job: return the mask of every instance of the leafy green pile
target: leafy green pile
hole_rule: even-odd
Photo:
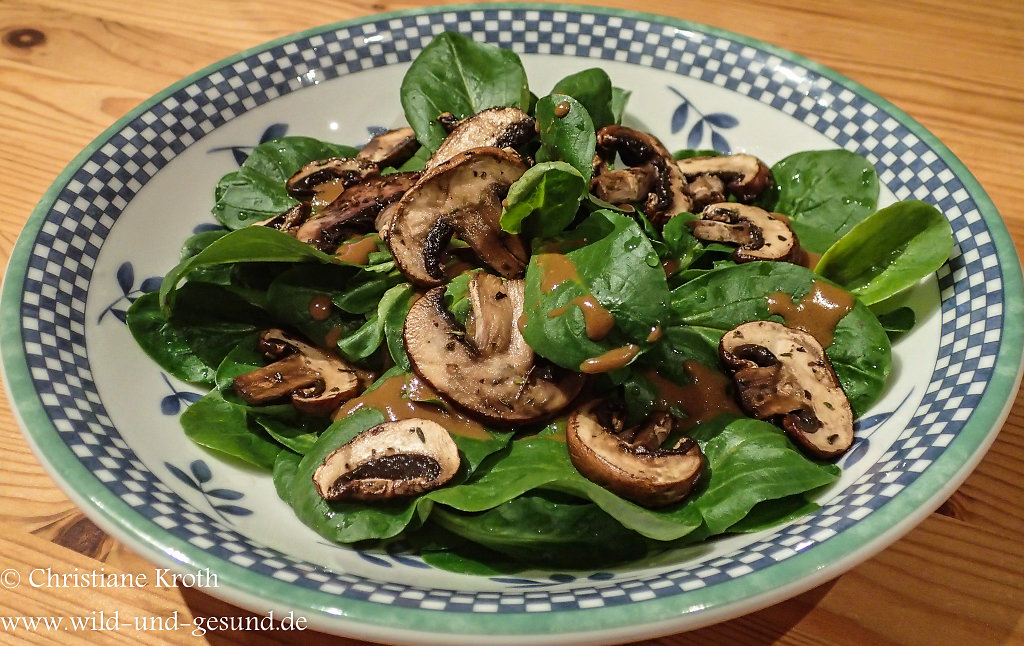
[[[292,330],[370,370],[389,368],[377,382],[412,374],[401,331],[415,293],[382,243],[363,265],[349,264],[271,228],[249,226],[295,206],[283,183],[305,163],[326,157],[355,155],[357,149],[301,137],[286,137],[258,145],[241,167],[217,183],[213,213],[224,229],[196,234],[185,242],[180,264],[168,273],[159,291],[139,298],[128,313],[128,326],[140,345],[170,375],[211,389],[180,417],[187,437],[211,450],[272,473],[277,490],[301,520],[331,540],[349,544],[400,540],[439,567],[486,574],[533,563],[554,567],[596,567],[640,558],[657,550],[729,532],[754,531],[808,512],[815,491],[838,478],[838,467],[806,458],[775,425],[723,414],[691,430],[707,459],[705,475],[689,499],[662,509],[646,509],[613,494],[579,475],[561,440],[565,417],[536,428],[490,431],[490,439],[455,437],[464,460],[454,483],[415,498],[373,505],[322,500],[312,484],[312,472],[330,451],[386,418],[380,411],[366,408],[335,422],[304,416],[289,405],[249,406],[232,391],[232,378],[264,364],[254,347],[258,331],[274,326]],[[657,231],[639,211],[627,212],[602,203],[588,192],[597,128],[620,122],[628,96],[601,69],[588,69],[562,79],[542,98],[531,93],[522,64],[515,54],[447,32],[436,38],[412,64],[401,86],[402,106],[423,148],[399,170],[416,170],[446,136],[434,117],[446,111],[463,118],[492,106],[517,106],[536,117],[540,138],[531,155],[537,162],[510,189],[500,226],[530,239],[533,249],[556,249],[570,260],[579,278],[545,292],[535,254],[526,272],[523,335],[538,355],[569,369],[626,343],[641,348],[635,362],[596,378],[593,389],[623,399],[633,421],[652,410],[657,394],[647,375],[653,372],[680,385],[692,381],[683,364],[692,361],[718,371],[717,346],[722,333],[747,320],[771,319],[767,296],[781,292],[799,301],[817,280],[837,284],[857,296],[856,306],[838,323],[828,354],[858,416],[883,392],[891,364],[889,336],[913,325],[913,313],[904,307],[879,319],[869,306],[892,312],[894,295],[937,269],[947,258],[953,240],[944,216],[923,202],[904,202],[876,211],[879,188],[874,169],[864,158],[844,150],[804,151],[773,165],[777,186],[759,205],[786,214],[806,250],[824,254],[814,271],[792,264],[759,262],[737,265],[730,258],[731,248],[698,242],[684,223],[694,216],[680,214]],[[566,305],[589,293],[616,318],[614,330],[598,342],[587,337],[581,309]],[[467,273],[447,286],[453,313],[465,315]],[[317,297],[333,302],[329,317],[315,316],[308,304]],[[568,115],[556,115],[559,104],[569,104]]]

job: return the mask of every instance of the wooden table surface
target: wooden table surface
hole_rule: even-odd
[[[427,1],[307,0],[304,4],[263,0],[1,0],[0,7],[0,259],[4,267],[27,216],[52,181],[78,151],[127,111],[174,81],[238,51],[299,30],[374,13],[439,3]],[[841,72],[895,103],[945,142],[979,179],[1006,221],[1019,250],[1024,248],[1024,9],[1020,0],[985,0],[956,4],[938,0],[906,0],[896,3],[781,0],[603,0],[609,6],[667,14],[724,28],[792,50]],[[979,467],[944,505],[897,543],[837,579],[770,608],[710,628],[649,641],[646,645],[775,643],[782,644],[1024,644],[1024,401],[1019,395],[1003,429]],[[0,571],[51,567],[55,571],[154,572],[154,567],[96,528],[51,481],[28,448],[5,398],[0,404]],[[66,616],[118,611],[122,620],[137,617],[246,617],[250,613],[186,587],[60,589],[23,587],[0,590],[0,616]],[[196,638],[187,631],[57,632],[19,628],[0,637],[2,643],[236,643],[355,644],[360,642],[308,632],[212,632]]]

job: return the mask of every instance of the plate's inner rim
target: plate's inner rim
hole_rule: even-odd
[[[346,65],[346,73],[410,60],[419,47],[400,49],[391,41],[365,42],[366,37],[414,28],[421,39],[442,29],[466,26],[476,37],[511,46],[521,53],[528,53],[542,44],[510,41],[524,32],[499,26],[505,21],[523,20],[527,31],[550,27],[554,37],[561,33],[568,41],[571,33],[567,26],[575,24],[581,34],[604,32],[598,58],[615,60],[625,51],[625,62],[654,67],[689,61],[689,69],[702,73],[696,77],[721,86],[721,65],[715,60],[719,55],[728,54],[758,65],[754,73],[749,65],[744,71],[755,75],[768,66],[786,66],[813,82],[805,89],[794,83],[778,82],[778,89],[788,88],[791,96],[804,90],[813,104],[810,108],[801,107],[803,103],[780,99],[781,103],[765,102],[783,111],[793,110],[793,116],[803,121],[818,119],[813,127],[825,133],[827,126],[819,126],[821,116],[813,113],[814,106],[831,92],[848,106],[859,105],[852,115],[870,118],[864,123],[874,123],[888,134],[895,130],[903,133],[896,146],[877,142],[884,154],[878,155],[861,143],[858,151],[886,167],[880,178],[901,199],[911,196],[921,187],[929,188],[929,198],[936,194],[920,176],[914,163],[930,152],[930,165],[945,162],[925,145],[893,116],[860,99],[855,93],[829,78],[815,74],[774,54],[768,54],[746,43],[698,33],[691,34],[695,40],[680,43],[673,27],[619,16],[589,13],[568,14],[563,11],[522,10],[492,11],[455,11],[433,14],[427,23],[402,17],[379,20],[310,36],[296,46],[281,45],[247,57],[244,65],[237,63],[212,73],[177,91],[136,118],[101,148],[74,174],[55,201],[35,240],[35,250],[26,273],[26,298],[22,311],[24,353],[32,370],[47,372],[46,357],[40,358],[43,347],[59,347],[72,357],[71,364],[81,375],[89,376],[84,333],[84,300],[86,290],[78,286],[80,279],[87,285],[95,255],[120,212],[131,199],[133,180],[139,186],[168,161],[218,126],[238,114],[232,106],[206,99],[205,91],[218,89],[233,74],[253,76],[250,70],[264,67],[265,77],[254,76],[247,83],[248,97],[235,91],[239,107],[244,99],[255,100],[257,105],[302,87],[303,70],[308,70],[312,64],[323,65],[320,59],[313,60],[309,53],[320,48],[330,54],[333,43],[339,52],[356,50],[360,57]],[[944,178],[941,170],[928,180],[936,182],[936,188],[954,185],[946,193],[954,208],[944,210],[948,213],[959,212],[963,222],[953,221],[962,249],[939,274],[942,297],[942,335],[954,338],[946,347],[963,340],[956,325],[963,303],[959,302],[962,291],[957,290],[968,282],[969,267],[982,258],[997,254],[990,237],[979,245],[975,236],[988,235],[988,229],[966,189],[946,165],[951,177]],[[117,164],[123,178],[123,166],[132,161],[136,153],[155,140],[162,145],[165,141],[153,138],[169,132],[175,136],[159,153],[150,167],[144,167],[120,183],[129,190],[108,191],[116,172],[102,181],[104,167],[96,158]],[[55,421],[59,436],[77,456],[85,429],[99,427],[104,430],[111,425],[100,402],[96,402],[96,415],[91,419]],[[35,378],[34,385],[48,410],[73,408],[80,402],[49,387],[46,381]],[[998,332],[1002,327],[1002,314],[984,320],[982,333],[996,332],[997,338],[989,342],[981,357],[997,357],[999,350]],[[145,469],[113,428],[108,436],[114,447],[126,455],[133,468],[145,474]],[[989,295],[1002,289],[999,261],[982,271]],[[628,46],[637,40],[624,36],[624,31],[655,37],[656,43],[645,42],[640,51],[632,51]],[[909,426],[908,433],[921,424],[934,424],[935,420],[927,420],[924,401]],[[271,73],[287,69],[289,80],[285,86],[266,82]],[[943,434],[943,442],[952,441],[967,420],[949,418],[946,422],[957,422],[951,434]],[[217,111],[209,119],[196,121],[191,114],[213,105]],[[976,364],[981,377],[970,384],[987,383],[993,367]],[[116,481],[103,484],[122,500],[126,492]],[[941,384],[930,392],[933,402],[951,386]],[[332,58],[328,78],[340,74],[336,64],[346,61]],[[40,317],[40,310],[48,312],[46,305],[51,305],[55,321],[47,321]],[[55,244],[57,248],[57,272],[47,251]],[[974,311],[991,312],[992,302],[970,308]],[[840,145],[849,146],[853,141],[853,134],[838,138]],[[489,29],[485,22],[496,14],[498,27]],[[896,155],[897,161],[906,157],[903,164],[884,161],[886,155]],[[66,244],[68,240],[86,241],[80,249]],[[874,484],[903,487],[906,483],[888,481]],[[659,47],[668,47],[669,55],[658,57]],[[161,483],[157,483],[165,495],[175,495]],[[579,55],[579,42],[575,53],[551,51],[555,54]],[[43,330],[48,325],[54,332],[45,339]],[[204,515],[185,504],[186,513]],[[981,396],[976,392],[969,401],[976,405]],[[292,558],[272,552],[266,558]],[[66,322],[58,322],[61,311],[67,311]],[[751,83],[741,75],[734,83]],[[606,585],[620,585],[623,580],[618,579]],[[617,36],[607,36],[609,30],[617,30]],[[232,540],[247,540],[236,533]],[[979,322],[972,317],[969,324],[973,327]],[[978,258],[964,256],[972,250]],[[25,330],[32,330],[37,336],[32,338]],[[905,172],[910,172],[914,177],[904,179]],[[555,13],[566,20],[554,20]],[[608,38],[614,39],[612,46],[607,46]],[[362,46],[354,41],[364,38]],[[253,550],[260,555],[261,546]],[[920,180],[916,187],[911,179]],[[726,88],[731,77],[726,75]],[[962,198],[953,196],[962,191]],[[973,295],[967,303],[973,305]],[[973,213],[975,220],[967,219]],[[73,305],[83,303],[80,309]]]

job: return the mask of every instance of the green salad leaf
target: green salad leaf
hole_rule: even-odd
[[[743,323],[756,320],[781,320],[769,310],[768,297],[774,294],[785,294],[796,302],[811,291],[816,280],[825,280],[805,268],[788,263],[752,262],[711,271],[679,287],[672,292],[672,306],[682,324],[698,329],[716,344],[725,332]],[[862,414],[882,393],[892,364],[890,344],[887,335],[872,312],[858,300],[835,327],[833,344],[824,348],[856,415]]]
[[[435,118],[448,111],[461,120],[490,107],[509,106],[528,108],[530,97],[525,71],[519,58],[514,52],[494,46],[476,42],[467,36],[452,32],[446,32],[434,38],[415,59],[402,80],[400,96],[406,119],[415,132],[421,144],[432,153],[448,134]]]
[[[609,211],[596,211],[551,250],[533,254],[526,272],[524,313],[520,328],[525,339],[535,352],[561,366],[577,371],[585,361],[630,344],[645,346],[653,329],[667,322],[671,315],[667,282],[657,254],[637,223],[628,216]],[[615,326],[601,338],[593,338],[594,330],[588,337],[588,318],[595,318],[596,304],[610,315]],[[572,268],[571,275],[559,277],[557,264]]]
[[[218,184],[215,191],[214,217],[230,230],[240,229],[251,224],[268,219],[286,211],[299,203],[285,189],[285,181],[308,162],[334,157],[353,157],[359,149],[306,137],[284,137],[260,144],[250,154],[238,171],[226,175]]]
[[[591,117],[584,106],[574,98],[561,94],[552,94],[542,98],[537,102],[536,111],[537,126],[540,134],[541,149],[537,153],[537,162],[554,161],[563,161],[574,167],[588,183],[590,179],[596,144],[596,135]]]
[[[787,215],[802,247],[814,253],[823,253],[856,224],[875,211],[879,193],[877,173],[869,161],[859,154],[840,149],[794,153],[773,165],[771,169],[777,185],[774,204],[769,204],[765,207]]]
[[[853,227],[824,254],[815,269],[817,273],[836,282],[857,296],[859,300],[868,305],[879,302],[909,287],[925,277],[932,274],[946,262],[954,245],[952,230],[948,221],[936,208],[922,201],[910,200],[897,203],[876,212]]]
[[[588,193],[587,180],[572,166],[562,161],[540,162],[527,170],[510,188],[506,200],[507,204],[501,216],[500,225],[503,230],[510,233],[523,233],[530,237],[548,238],[558,235],[574,220],[579,209],[581,201]]]

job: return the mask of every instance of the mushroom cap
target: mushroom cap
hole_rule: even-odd
[[[701,219],[687,223],[691,228],[694,236],[705,242],[722,242],[739,245],[733,255],[734,260],[741,263],[762,260],[769,260],[799,263],[804,256],[797,237],[784,217],[753,206],[728,202],[707,205],[701,213]]]
[[[445,287],[438,287],[429,291],[412,306],[405,322],[404,341],[414,371],[438,392],[473,416],[494,424],[504,425],[539,421],[551,417],[566,407],[579,392],[584,382],[582,375],[552,366],[538,365],[534,354],[516,326],[523,309],[523,282],[519,280],[504,281],[496,276],[480,272],[469,283],[472,312],[464,331],[444,305]]]
[[[608,125],[597,131],[596,140],[598,154],[607,162],[611,161],[617,153],[625,164],[631,167],[650,165],[652,178],[645,204],[645,214],[658,226],[681,212],[688,212],[693,206],[686,189],[687,182],[672,155],[658,139],[649,133],[618,125]],[[599,167],[598,176],[604,170]]]
[[[373,501],[414,496],[444,485],[457,473],[461,462],[457,446],[447,431],[439,424],[429,420],[415,418],[382,423],[367,430],[329,454],[313,473],[313,481],[319,495],[327,500],[351,499],[365,501]]]
[[[755,418],[776,421],[805,452],[817,458],[836,459],[850,448],[854,437],[852,409],[825,351],[811,334],[771,321],[753,321],[739,326],[725,333],[720,341],[719,354],[736,383],[741,406]]]
[[[723,183],[726,191],[741,202],[749,202],[774,185],[774,180],[770,169],[760,158],[747,154],[734,154],[730,155],[696,157],[679,160],[676,163],[688,181],[692,183],[702,177],[714,177]]]
[[[517,107],[496,107],[484,110],[461,121],[454,125],[446,138],[425,164],[425,169],[433,168],[466,151],[481,147],[515,148],[536,136],[536,120]],[[444,123],[443,118],[438,119]]]
[[[380,167],[398,167],[413,156],[420,146],[414,131],[411,127],[403,127],[374,135],[356,156],[359,159],[363,159],[376,164]]]
[[[345,238],[356,233],[365,233],[374,229],[376,219],[382,210],[399,200],[419,180],[419,172],[391,173],[384,176],[374,175],[348,187],[314,217],[308,219],[295,230],[294,237],[327,253],[333,253]]]
[[[566,437],[567,446],[572,463],[583,476],[618,495],[644,507],[660,507],[680,501],[688,495],[704,470],[704,457],[698,445],[685,437],[670,450],[659,447],[672,427],[671,417],[666,414],[656,414],[643,426],[622,432],[620,422],[613,421],[602,400],[593,400],[575,411],[569,419]]]
[[[451,237],[456,236],[467,244],[483,262],[505,277],[519,277],[524,273],[529,254],[519,237],[502,231],[499,223],[502,211],[502,203],[512,183],[521,177],[527,168],[518,155],[498,148],[484,147],[463,152],[423,174],[419,181],[403,195],[391,217],[385,238],[400,271],[414,284],[430,287],[442,284],[446,278],[442,264],[442,256]]]
[[[340,181],[344,187],[360,182],[368,176],[379,174],[379,165],[366,159],[356,157],[344,158],[335,157],[312,161],[306,164],[290,177],[286,182],[286,187],[289,193],[301,199],[312,197],[316,186],[336,180]]]
[[[255,405],[268,403],[287,395],[297,409],[308,414],[324,416],[328,415],[345,401],[358,393],[367,377],[365,373],[349,365],[337,355],[302,341],[280,329],[272,328],[261,333],[257,347],[270,359],[277,359],[273,363],[233,378],[233,387],[237,394],[248,403]]]

